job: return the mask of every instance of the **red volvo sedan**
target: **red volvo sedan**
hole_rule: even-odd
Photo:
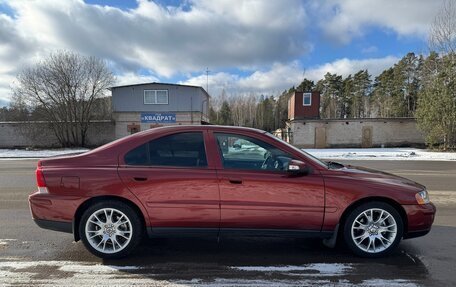
[[[430,201],[425,187],[407,179],[374,170],[321,161],[264,131],[248,128],[217,126],[175,126],[152,129],[126,137],[80,155],[40,160],[36,169],[37,191],[30,195],[29,200],[33,219],[42,228],[73,233],[76,242],[81,239],[89,251],[102,258],[116,258],[128,255],[146,234],[151,237],[200,235],[211,236],[272,236],[321,237],[326,245],[333,246],[340,237],[357,256],[378,257],[390,253],[402,239],[425,235],[430,231],[436,209]]]

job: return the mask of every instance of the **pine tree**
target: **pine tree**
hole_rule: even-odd
[[[428,145],[433,146],[443,141],[442,147],[444,150],[456,148],[456,62],[453,60],[455,55],[446,55],[438,59],[435,54],[427,58],[424,65],[431,68],[430,70],[432,73],[426,77],[423,85],[423,89],[418,98],[418,107],[416,113],[418,125],[420,129],[424,131]],[[438,69],[432,69],[434,67]]]
[[[223,102],[219,112],[219,124],[224,125],[231,125],[233,124],[232,115],[231,109],[229,103],[225,100]]]

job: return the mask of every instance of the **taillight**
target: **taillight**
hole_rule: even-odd
[[[38,189],[40,193],[48,193],[44,176],[42,169],[40,168],[40,164],[38,164],[38,166],[35,172],[36,173],[36,177]]]
[[[36,170],[36,174],[37,186],[40,187],[46,187],[45,179],[43,173],[41,169],[37,168]]]

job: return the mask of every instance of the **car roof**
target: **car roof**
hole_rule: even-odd
[[[154,128],[143,131],[134,135],[142,135],[140,136],[158,133],[166,133],[170,131],[174,131],[179,132],[177,131],[198,130],[213,130],[231,132],[241,131],[259,133],[267,133],[266,131],[258,129],[246,127],[233,126],[213,125],[175,125],[171,126],[167,126]]]
[[[133,143],[139,140],[140,141],[151,136],[170,133],[175,132],[196,131],[213,130],[224,132],[247,132],[259,134],[265,134],[268,132],[261,130],[252,128],[232,126],[210,125],[176,125],[172,126],[168,126],[153,128],[146,130],[121,138],[92,150],[87,153],[95,153],[116,148]]]

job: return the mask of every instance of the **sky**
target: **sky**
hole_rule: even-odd
[[[430,26],[443,4],[443,0],[246,0],[111,0],[0,0],[0,106],[7,104],[11,98],[11,87],[17,84],[16,77],[21,70],[40,61],[52,52],[60,50],[68,50],[105,59],[115,75],[118,85],[148,82],[163,82],[195,85],[207,87],[211,96],[218,96],[224,91],[228,94],[254,94],[277,95],[284,90],[300,83],[304,77],[317,81],[328,71],[346,76],[362,69],[368,69],[373,78],[386,68],[391,66],[408,52],[428,54],[427,39]]]

